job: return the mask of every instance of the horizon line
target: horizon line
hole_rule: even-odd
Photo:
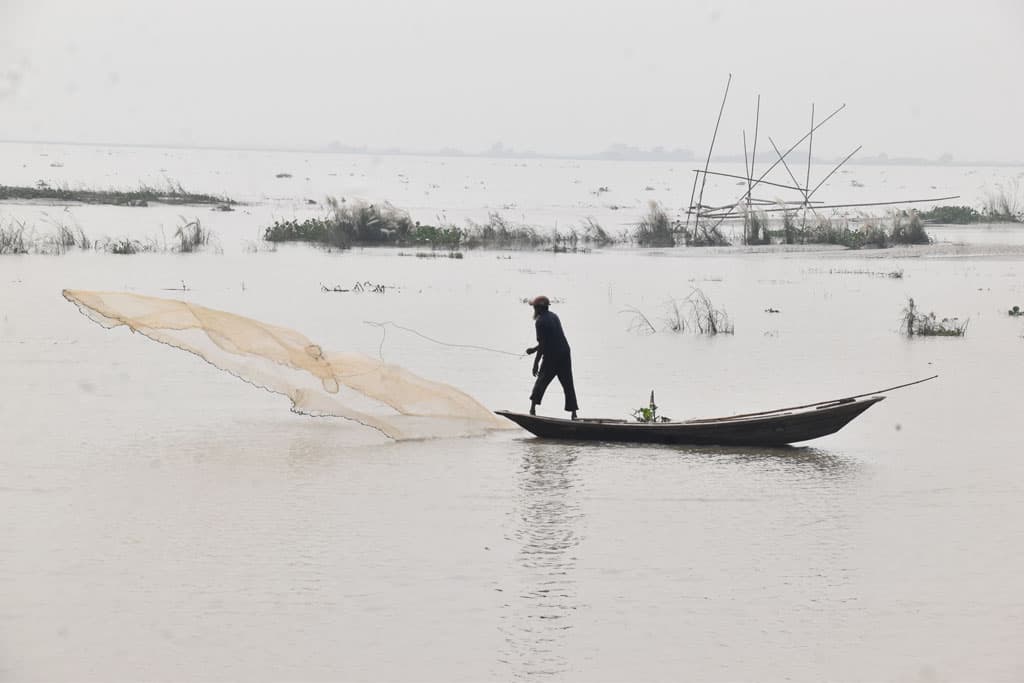
[[[700,162],[699,158],[689,150],[680,149],[657,151],[616,143],[601,152],[580,153],[563,153],[519,151],[509,148],[501,153],[494,153],[493,149],[476,152],[467,152],[460,149],[444,147],[433,151],[415,151],[398,148],[361,148],[331,142],[320,147],[199,144],[105,142],[35,139],[0,139],[0,144],[57,145],[88,147],[104,147],[209,151],[237,151],[329,154],[373,156],[409,156],[455,158],[532,159],[596,161],[659,162]],[[962,161],[952,158],[948,161],[908,156],[891,156],[883,152],[873,156],[849,160],[849,164],[878,165],[980,167],[1023,167],[1023,161],[996,161],[992,160]],[[711,160],[723,162],[743,162],[743,156],[736,154],[712,155]],[[824,164],[835,163],[838,159],[825,159],[813,157],[813,162]],[[617,145],[628,149],[625,155],[617,154],[614,150]],[[679,151],[690,152],[690,156],[670,156]],[[649,158],[661,154],[666,158]],[[331,149],[331,145],[337,145],[340,149]],[[764,159],[769,160],[773,158],[765,154]]]

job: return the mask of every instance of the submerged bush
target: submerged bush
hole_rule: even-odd
[[[924,314],[919,311],[913,299],[909,297],[907,303],[901,314],[901,330],[908,336],[964,336],[969,320],[961,322],[958,318],[948,318],[938,319],[934,312]]]
[[[674,226],[668,215],[660,204],[652,200],[649,204],[648,212],[637,225],[633,233],[633,238],[637,245],[643,247],[670,247],[675,246],[675,239],[673,233]]]
[[[919,214],[913,210],[909,214],[905,211],[893,212],[891,235],[892,242],[896,244],[928,244],[932,241],[924,228],[924,224]]]

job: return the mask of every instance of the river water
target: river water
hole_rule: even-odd
[[[529,162],[19,146],[6,146],[5,181],[127,186],[158,179],[161,167],[192,191],[230,192],[250,205],[226,215],[195,207],[128,208],[3,204],[0,217],[23,219],[44,233],[51,219],[80,224],[91,237],[171,233],[178,215],[198,216],[218,234],[222,253],[117,256],[92,252],[0,258],[0,680],[397,680],[1011,681],[1024,679],[1024,464],[1021,454],[1024,319],[1006,316],[1011,304],[1024,305],[1024,239],[1017,229],[996,226],[931,228],[936,245],[883,251],[822,249],[606,250],[583,254],[467,252],[463,260],[413,258],[389,249],[330,252],[300,246],[265,251],[257,238],[268,217],[300,215],[326,192],[394,201],[419,213],[475,218],[513,203],[528,220],[567,223],[592,210],[603,221],[633,220],[646,199],[644,187],[670,172],[645,166],[556,161],[533,177]],[[745,412],[854,394],[936,374],[940,379],[894,393],[837,434],[789,450],[551,444],[514,430],[476,438],[391,442],[357,424],[291,414],[286,399],[249,386],[188,354],[88,321],[59,295],[67,287],[179,298],[298,330],[328,349],[372,354],[467,392],[491,408],[526,409],[531,360],[513,355],[534,341],[526,296],[549,294],[571,342],[583,416],[626,416],[655,390],[661,412],[678,419]],[[663,331],[669,305],[697,288],[728,312],[736,333],[711,338]],[[968,196],[1018,172],[1013,169],[855,169],[863,185],[879,185],[882,170]],[[907,339],[897,331],[907,296],[940,317],[971,319],[964,338]],[[413,203],[400,195],[403,186],[473,187]],[[383,294],[325,293],[320,287],[370,281],[394,287]],[[563,201],[548,181],[563,175],[584,187]],[[559,416],[561,392],[555,383],[540,411]],[[659,330],[645,335],[632,329],[638,310]],[[341,175],[349,167],[378,168],[357,182]],[[396,328],[365,323],[392,321],[436,341]]]

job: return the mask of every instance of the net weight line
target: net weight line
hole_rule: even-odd
[[[363,320],[364,324],[379,328],[382,332],[381,339],[378,349],[378,356],[383,362],[383,347],[386,340],[388,326],[417,336],[429,342],[446,347],[467,349],[487,352],[502,355],[520,358],[526,354],[512,352],[479,345],[454,343],[439,340],[422,333],[415,329],[398,324],[392,321],[375,321]]]

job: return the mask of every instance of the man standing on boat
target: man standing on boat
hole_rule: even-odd
[[[550,302],[546,296],[538,296],[530,302],[534,309],[537,345],[526,350],[527,355],[536,353],[532,372],[536,380],[531,397],[530,415],[535,415],[536,405],[540,404],[547,387],[556,376],[559,380],[565,395],[565,410],[571,413],[571,418],[576,420],[578,407],[572,375],[570,347],[565,336],[558,316],[549,310]]]

